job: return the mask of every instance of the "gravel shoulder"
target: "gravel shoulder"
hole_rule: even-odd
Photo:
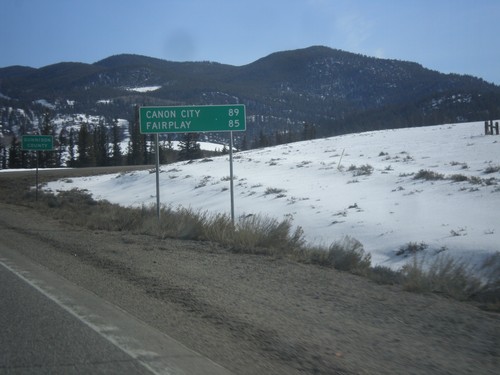
[[[67,279],[118,306],[149,325],[169,335],[196,351],[238,374],[497,374],[500,367],[500,315],[483,311],[473,306],[434,295],[422,295],[405,292],[397,287],[378,285],[364,278],[330,269],[262,255],[235,254],[214,244],[202,242],[167,240],[121,232],[92,231],[61,221],[56,221],[21,202],[0,203],[0,248],[7,246]],[[9,188],[30,182],[31,176],[0,173],[0,193],[5,195]]]

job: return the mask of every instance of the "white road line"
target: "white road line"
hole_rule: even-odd
[[[174,339],[145,324],[118,307],[111,304],[92,293],[77,286],[44,268],[12,252],[8,258],[0,255],[0,265],[13,273],[117,347],[139,362],[155,375],[200,374],[206,375],[213,374],[221,375],[230,374],[228,370],[186,347]]]

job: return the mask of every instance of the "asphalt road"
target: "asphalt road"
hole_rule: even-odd
[[[0,244],[0,374],[227,374],[226,370],[143,323],[91,293],[74,285]]]
[[[5,373],[28,374],[70,374],[75,373],[112,374],[125,373],[146,374],[150,372],[137,361],[105,339],[68,312],[13,273],[4,267],[0,267],[0,301],[0,326],[2,330],[0,337],[0,372]]]

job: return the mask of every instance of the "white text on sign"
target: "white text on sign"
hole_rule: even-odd
[[[179,112],[175,110],[146,110],[146,118],[151,121],[146,121],[146,129],[155,131],[170,130],[174,129],[177,130],[190,130],[191,121],[184,120],[178,121],[177,120],[173,121],[170,119],[175,119],[178,117],[182,119],[193,118],[198,118],[201,110],[193,109],[184,109]],[[171,121],[164,121],[169,120]]]

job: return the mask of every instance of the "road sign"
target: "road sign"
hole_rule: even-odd
[[[139,112],[140,130],[142,134],[155,133],[180,133],[242,131],[246,131],[246,125],[245,106],[241,104],[233,104],[231,105],[184,106],[152,107],[148,106],[140,107]]]
[[[53,136],[49,135],[22,135],[22,150],[31,151],[53,151]]]

